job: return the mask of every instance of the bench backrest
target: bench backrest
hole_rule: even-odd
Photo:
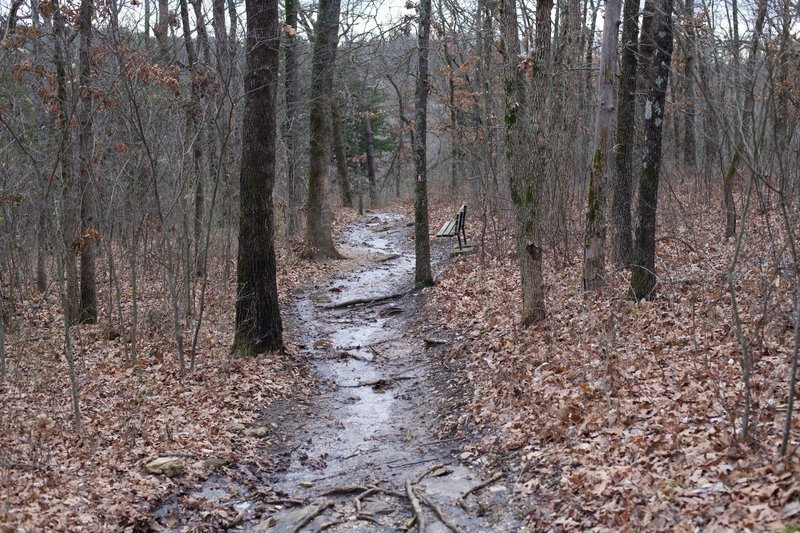
[[[466,213],[466,204],[462,204],[457,214],[456,219],[456,227],[455,229],[457,233],[463,230],[465,221]]]

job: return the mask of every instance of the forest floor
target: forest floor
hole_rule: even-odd
[[[197,370],[179,379],[163,278],[155,275],[140,284],[140,344],[135,365],[126,361],[119,313],[130,317],[130,287],[124,283],[118,303],[109,279],[101,284],[101,300],[112,300],[99,325],[73,328],[82,417],[80,433],[73,425],[57,291],[15,305],[19,316],[7,341],[10,375],[0,389],[0,531],[201,530],[295,531],[336,530],[396,531],[415,517],[406,481],[433,531],[444,527],[433,508],[460,531],[740,531],[796,531],[800,516],[800,429],[794,423],[786,456],[779,455],[795,331],[793,280],[786,227],[775,210],[752,210],[733,276],[742,334],[752,361],[749,437],[742,439],[743,385],[740,347],[727,273],[737,243],[719,239],[720,220],[710,200],[672,193],[659,211],[658,294],[652,302],[626,300],[626,272],[609,269],[606,288],[590,294],[581,292],[579,248],[553,246],[546,251],[547,321],[527,328],[519,324],[519,280],[511,230],[503,220],[487,221],[495,233],[476,236],[477,216],[468,219],[468,236],[485,247],[476,255],[444,260],[452,241],[432,239],[437,286],[407,294],[413,280],[413,239],[401,207],[394,213],[338,213],[335,232],[348,260],[286,263],[279,272],[288,353],[249,359],[230,359],[233,283],[222,279],[220,265],[212,265],[205,324],[198,341]],[[164,455],[180,461],[180,472],[172,477],[147,474],[146,465]],[[457,204],[433,207],[432,231],[456,211]],[[372,304],[336,305],[376,296],[394,296]],[[475,486],[481,488],[459,502],[459,497]],[[193,321],[188,316],[183,325],[188,335]]]

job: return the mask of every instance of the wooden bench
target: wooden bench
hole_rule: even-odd
[[[467,246],[467,241],[465,231],[466,204],[462,204],[455,217],[455,218],[444,223],[437,233],[435,237],[448,237],[457,236],[458,240],[458,248],[460,249],[464,246]],[[463,246],[462,245],[462,235],[463,237]]]

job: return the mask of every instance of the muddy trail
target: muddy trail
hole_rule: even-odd
[[[402,214],[366,214],[347,229],[337,243],[345,255],[356,254],[370,258],[359,267],[295,295],[286,329],[324,383],[319,393],[307,401],[281,402],[270,407],[263,420],[278,437],[271,448],[274,463],[270,471],[250,475],[247,484],[215,476],[194,494],[195,498],[214,499],[215,504],[239,515],[236,520],[216,524],[219,529],[283,533],[335,531],[517,531],[522,524],[506,476],[482,476],[479,459],[464,451],[464,438],[438,439],[435,424],[440,410],[435,389],[451,376],[430,360],[442,339],[423,319],[423,296],[413,291],[414,257],[412,228]],[[433,243],[434,264],[442,264],[452,243],[437,241]]]

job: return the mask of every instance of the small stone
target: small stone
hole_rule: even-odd
[[[229,424],[226,428],[227,431],[234,432],[240,432],[242,431],[246,428],[243,424],[236,422]]]
[[[473,453],[468,451],[466,451],[460,454],[460,459],[462,460],[466,460],[473,456]]]
[[[388,504],[380,500],[370,500],[372,499],[366,501],[363,507],[363,512],[374,515],[386,515],[394,513],[395,509]]]
[[[265,426],[258,426],[254,427],[248,428],[244,430],[243,434],[250,437],[263,438],[267,436],[269,432],[268,428]]]
[[[302,481],[304,482],[300,482],[299,485],[304,488],[312,488],[316,485],[315,484],[314,482],[306,481]]]
[[[230,461],[228,458],[220,457],[210,457],[204,461],[204,466],[210,470],[215,470],[230,463]]]
[[[146,472],[155,475],[163,475],[170,478],[179,475],[184,471],[185,467],[184,461],[180,457],[168,456],[160,457],[148,463],[145,467]]]

